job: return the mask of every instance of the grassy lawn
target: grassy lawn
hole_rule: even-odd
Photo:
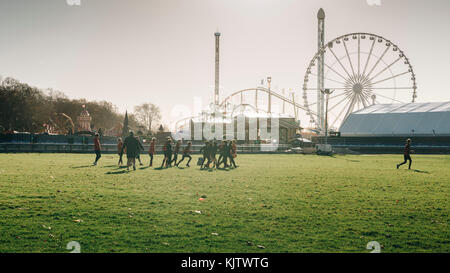
[[[417,170],[396,169],[394,165],[403,159],[402,155],[373,155],[321,157],[313,155],[238,155],[237,162],[240,168],[228,170],[201,170],[196,166],[197,156],[193,158],[190,168],[175,168],[160,170],[152,168],[142,168],[129,172],[116,166],[117,155],[103,155],[98,166],[90,167],[95,155],[67,154],[0,154],[0,252],[69,252],[66,248],[68,241],[80,242],[82,252],[370,252],[366,248],[368,241],[378,241],[382,246],[381,252],[450,252],[449,210],[450,156],[434,155],[413,155],[413,167]],[[157,155],[156,165],[160,164],[162,155]],[[144,163],[148,164],[148,157],[143,154]]]

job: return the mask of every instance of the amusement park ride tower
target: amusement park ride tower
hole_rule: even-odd
[[[325,12],[321,7],[317,14],[318,22],[318,51],[320,52],[318,60],[317,73],[318,77],[317,78],[317,88],[318,86],[317,95],[317,117],[320,131],[323,131],[324,125],[324,115],[325,117],[324,108],[324,96],[323,92],[324,86],[324,54],[322,50],[324,46],[324,41],[325,19]]]
[[[214,32],[215,38],[215,86],[214,99],[214,103],[216,106],[219,105],[219,49],[220,35],[222,35],[218,32],[216,32],[215,34]]]

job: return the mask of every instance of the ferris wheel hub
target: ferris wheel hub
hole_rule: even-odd
[[[357,93],[361,93],[363,89],[363,85],[359,83],[355,83],[357,84],[354,84],[352,88],[353,92]]]

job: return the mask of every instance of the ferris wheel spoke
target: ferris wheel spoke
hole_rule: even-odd
[[[340,97],[347,94],[348,93],[344,92],[340,94],[339,94],[329,97],[329,100],[339,97]]]
[[[360,37],[358,34],[358,78],[360,75],[360,57],[361,53],[360,48]]]
[[[352,72],[354,77],[356,77],[353,66],[352,62],[350,58],[347,46],[345,41],[343,41],[344,46],[346,53],[348,59],[351,67]]]
[[[383,97],[383,98],[394,101],[400,103],[404,103],[404,102],[397,100],[393,98],[387,97],[389,96],[382,95],[378,93],[372,93],[375,94],[377,96]]]
[[[330,97],[329,96],[329,100],[331,100],[338,97],[345,95],[347,94],[344,92],[343,93]],[[315,103],[312,103],[306,106],[308,107],[313,106],[317,104],[317,102],[313,102]]]
[[[386,90],[412,90],[415,88],[413,87],[372,87],[369,89],[377,90],[381,90],[379,91]]]
[[[323,89],[338,90],[346,90],[349,88],[335,87],[328,87]],[[321,89],[318,88],[307,88],[303,90],[313,91],[312,90],[316,91]]]
[[[390,45],[388,46],[387,46],[385,50],[378,60],[377,61],[370,71],[367,75],[367,79],[368,78],[380,62],[388,51],[390,49],[391,45]]]
[[[368,104],[370,104],[366,96],[362,94],[360,96],[362,97],[360,98],[362,103],[365,109],[366,106],[367,107]]]
[[[361,100],[365,101],[369,104],[368,98],[370,97],[370,92],[366,91],[364,91],[359,95],[361,96]]]
[[[339,105],[343,102],[349,99],[346,97],[344,98],[336,104],[328,109],[328,111],[330,111],[337,107]]]
[[[374,85],[388,80],[393,79],[397,77],[401,76],[405,74],[409,73],[411,72],[408,71],[392,76],[379,81],[372,83],[372,85]]]
[[[403,58],[401,57],[400,57],[397,59],[389,65],[384,68],[384,69],[379,72],[374,76],[368,80],[370,82],[378,76],[384,72],[391,67],[400,60]]]
[[[345,85],[345,83],[335,80],[331,79],[327,77],[324,77],[324,79],[334,82],[340,84]],[[312,73],[310,74],[316,77],[318,77],[317,74]],[[347,79],[345,78],[344,78],[345,80]]]
[[[329,69],[338,75],[346,81],[348,81],[348,79],[340,74],[340,73],[333,69],[332,67],[325,63],[324,65]]]
[[[345,113],[344,119],[346,119],[350,113],[352,113],[356,102],[356,98],[357,97],[353,96],[352,100],[348,109],[347,110],[346,115]]]
[[[343,65],[339,58],[338,58],[334,52],[330,47],[329,49],[332,54],[333,54],[337,61],[346,73],[350,79],[351,78],[352,78],[350,74],[349,74],[347,70]]]
[[[332,128],[339,119],[350,104],[351,102],[351,100],[349,100],[341,110],[339,114],[336,117],[334,121],[331,125]]]
[[[373,50],[375,44],[375,40],[373,40],[373,42],[371,46],[371,48],[368,55],[366,62],[365,67],[362,74],[365,75],[365,73],[369,63]]]

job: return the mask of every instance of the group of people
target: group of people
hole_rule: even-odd
[[[209,169],[212,163],[212,168],[219,168],[223,163],[223,168],[233,167],[236,168],[238,167],[235,162],[235,158],[237,157],[237,150],[235,141],[224,141],[220,141],[220,145],[217,141],[205,141],[205,145],[199,150],[202,155],[199,159],[198,165],[200,165],[202,169],[207,168]],[[182,147],[182,141],[179,140],[175,142],[168,136],[162,148],[164,157],[160,168],[168,168],[173,166],[178,167],[180,163],[187,159],[186,167],[190,167],[190,163],[192,159],[192,143],[188,142],[186,146]],[[119,157],[118,165],[123,166],[123,154],[127,154],[127,171],[132,165],[134,170],[136,170],[136,159],[142,167],[140,153],[144,148],[138,137],[135,137],[133,132],[130,132],[129,136],[123,140],[119,137],[117,145],[117,150]],[[149,167],[153,167],[153,162],[156,151],[156,138],[152,138],[149,147],[148,153],[150,158]],[[98,134],[96,134],[94,138],[94,149],[96,154],[96,158],[93,165],[96,165],[101,156],[101,147]],[[181,152],[181,159],[178,161],[178,156]]]
[[[188,142],[186,146],[182,149],[182,144],[181,139],[177,141],[174,147],[173,146],[172,139],[168,136],[162,148],[164,156],[161,166],[161,168],[165,168],[172,167],[172,164],[177,167],[185,158],[189,158],[186,164],[186,167],[190,167],[189,163],[191,162],[192,158],[191,154],[192,152],[192,143]],[[152,162],[155,152],[155,139],[152,139],[152,142],[150,146],[149,152]],[[182,151],[182,158],[177,162],[180,151]],[[153,143],[153,148],[151,147]]]
[[[202,155],[199,159],[198,165],[200,165],[201,169],[210,168],[211,162],[213,168],[220,168],[221,164],[225,168],[231,167],[238,168],[234,160],[237,156],[237,148],[234,140],[232,141],[227,141],[223,140],[218,146],[217,141],[205,141],[205,145],[199,150]],[[169,136],[163,146],[162,151],[163,149],[164,158],[161,165],[161,168],[168,168],[173,166],[178,167],[181,162],[188,158],[186,165],[186,167],[190,167],[190,163],[192,159],[192,144],[190,141],[183,149],[181,146],[183,141],[179,140],[174,144]],[[149,153],[151,158],[150,165],[151,166],[155,149],[155,138],[150,145]],[[180,151],[182,155],[181,159],[177,162]],[[230,164],[227,164],[229,160]]]
[[[205,141],[205,145],[199,150],[202,155],[199,159],[198,165],[200,165],[202,169],[209,168],[212,162],[214,168],[219,168],[223,164],[224,168],[231,167],[237,168],[235,161],[237,154],[237,150],[235,141],[229,141],[223,140],[218,146],[217,141]],[[192,161],[192,144],[190,141],[183,149],[181,140],[176,141],[174,148],[172,138],[167,137],[163,147],[163,151],[164,157],[160,168],[166,168],[174,166],[178,167],[181,162],[188,158],[186,167],[190,167],[189,163]],[[127,157],[127,171],[132,164],[135,171],[136,169],[136,158],[140,165],[143,165],[140,158],[140,151],[145,149],[137,137],[135,137],[133,132],[130,133],[123,141],[120,137],[117,144],[119,159],[118,165],[123,165],[123,154],[126,153]],[[411,139],[407,139],[404,149],[404,162],[397,164],[397,169],[409,161],[408,169],[411,169],[412,160],[410,154],[414,152],[411,148]],[[101,158],[101,145],[99,139],[99,134],[95,134],[94,139],[94,149],[96,156],[93,165],[97,165],[98,160]],[[154,156],[156,153],[156,138],[152,138],[149,148],[150,161],[149,166],[152,168]],[[182,151],[182,158],[177,162],[179,152]]]
[[[204,146],[200,150],[203,156],[200,160],[201,162],[200,164],[202,169],[205,168],[210,168],[210,164],[213,163],[213,168],[220,168],[220,165],[223,164],[225,168],[233,166],[235,168],[239,167],[235,164],[235,159],[237,155],[237,149],[235,141],[226,141],[224,140],[218,145],[216,141],[206,141]],[[217,158],[217,154],[220,156]]]

